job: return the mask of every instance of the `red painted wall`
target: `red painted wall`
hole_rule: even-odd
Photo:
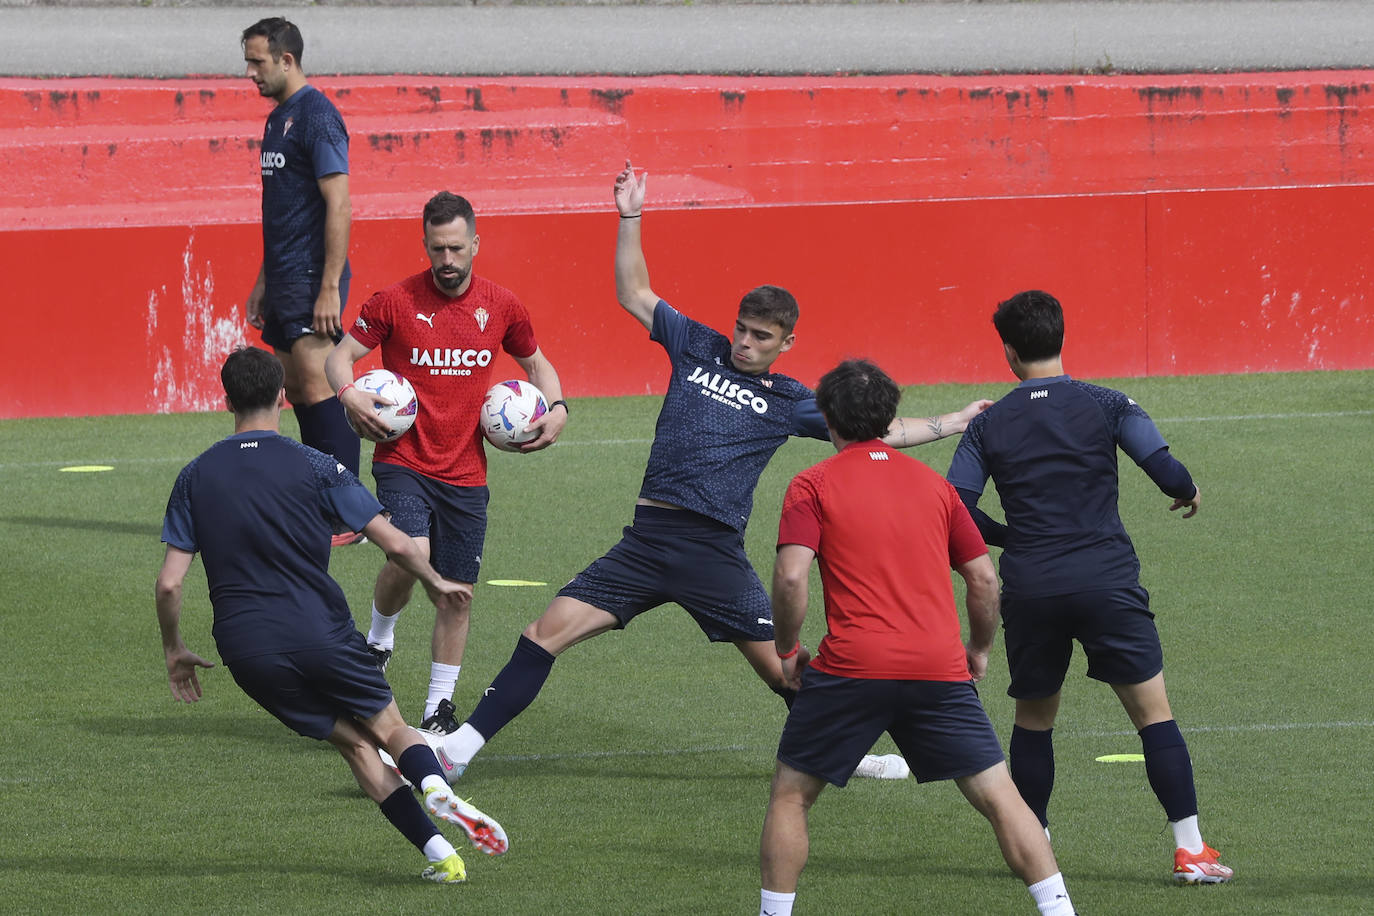
[[[697,78],[437,81],[408,77],[317,80],[338,102],[353,132],[353,314],[367,293],[423,267],[417,212],[432,191],[445,186],[470,194],[479,209],[480,271],[516,290],[532,309],[540,339],[573,397],[661,391],[664,361],[639,326],[616,307],[610,266],[617,224],[609,200],[610,178],[627,153],[652,171],[645,238],[654,289],[690,314],[726,330],[742,292],[765,281],[790,287],[803,305],[797,346],[778,367],[810,383],[842,355],[870,355],[905,383],[1007,380],[988,317],[997,300],[1028,286],[1050,289],[1069,312],[1068,367],[1082,377],[1374,367],[1374,306],[1369,293],[1373,133],[1360,105],[1374,83],[1362,72],[1160,77],[773,79]],[[217,409],[217,367],[229,347],[257,340],[240,315],[260,257],[254,163],[265,103],[238,81],[0,81],[0,267],[9,284],[3,355],[11,380],[0,397],[0,417]]]

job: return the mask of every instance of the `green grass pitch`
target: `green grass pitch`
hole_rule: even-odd
[[[511,853],[491,860],[462,845],[469,883],[443,888],[418,880],[422,858],[382,820],[329,747],[296,737],[253,705],[220,667],[203,675],[204,700],[178,706],[168,693],[152,601],[162,509],[178,468],[231,428],[228,414],[0,421],[4,708],[0,715],[0,911],[42,913],[411,912],[645,914],[755,913],[758,899],[757,843],[783,710],[731,647],[709,646],[684,613],[670,605],[563,655],[536,704],[486,747],[459,786],[510,830]],[[1139,750],[1128,721],[1107,688],[1086,679],[1077,656],[1056,735],[1058,782],[1050,811],[1056,851],[1074,899],[1083,914],[1368,914],[1374,889],[1370,859],[1374,709],[1368,631],[1374,486],[1374,371],[1111,381],[1145,405],[1203,490],[1201,514],[1184,522],[1128,459],[1122,469],[1122,514],[1136,543],[1163,637],[1170,697],[1193,754],[1205,836],[1238,872],[1232,886],[1176,889],[1168,882],[1171,838],[1139,764],[1096,764],[1097,755]],[[456,700],[465,713],[509,656],[519,633],[567,579],[611,545],[630,518],[659,400],[644,397],[577,401],[562,443],[538,456],[491,455],[492,514],[482,578],[546,582],[525,587],[478,586],[470,645]],[[1034,912],[1027,893],[1001,862],[991,832],[951,785],[860,781],[824,792],[812,816],[812,855],[800,887],[798,914],[925,913],[953,916]],[[829,454],[823,443],[792,441],[779,452],[760,484],[747,546],[767,582],[781,494],[791,474]],[[432,607],[419,595],[402,617],[390,676],[405,714],[417,717],[427,681]],[[334,551],[333,568],[364,628],[380,551],[369,545]],[[914,388],[904,393],[903,414],[922,416],[1007,390],[1010,384]],[[192,649],[214,659],[203,574],[197,562],[187,586],[184,631]],[[998,655],[980,692],[1004,741],[1011,731],[1004,660]],[[912,452],[943,473],[955,444],[949,440]],[[814,646],[823,623],[815,600],[805,637]],[[111,464],[109,472],[63,473],[63,466]]]

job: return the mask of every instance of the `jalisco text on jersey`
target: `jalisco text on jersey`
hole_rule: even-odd
[[[711,373],[698,366],[694,368],[687,381],[700,385],[704,390],[716,395],[718,400],[728,403],[748,406],[760,415],[767,412],[768,402],[763,398],[756,395],[750,390],[724,378],[718,373]]]

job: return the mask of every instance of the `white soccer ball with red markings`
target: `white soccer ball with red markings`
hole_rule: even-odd
[[[375,411],[392,432],[382,441],[389,442],[396,440],[414,425],[418,412],[418,401],[413,387],[409,381],[390,370],[374,369],[360,375],[353,383],[357,389],[389,399],[396,403],[389,405],[374,405]],[[362,433],[354,426],[355,432]]]
[[[480,424],[484,437],[495,447],[504,451],[519,452],[521,444],[537,438],[537,433],[524,431],[528,425],[547,413],[548,407],[544,396],[537,387],[525,380],[506,380],[495,385],[487,392],[480,411]]]

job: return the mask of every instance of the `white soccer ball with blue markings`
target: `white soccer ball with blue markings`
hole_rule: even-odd
[[[413,387],[409,381],[390,370],[374,368],[355,379],[353,384],[360,390],[390,399],[395,404],[375,406],[375,412],[392,431],[383,441],[388,442],[396,440],[413,426],[418,414],[418,401]]]
[[[521,444],[536,438],[538,434],[524,432],[526,426],[546,414],[548,409],[546,399],[536,386],[525,380],[506,380],[495,385],[487,392],[480,411],[480,424],[484,437],[496,448],[511,452],[519,452]]]

